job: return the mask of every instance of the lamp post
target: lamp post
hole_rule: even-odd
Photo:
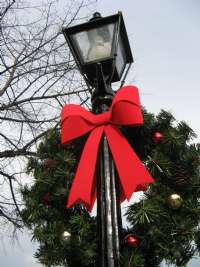
[[[63,33],[65,37],[76,62],[88,86],[93,89],[91,100],[94,114],[102,113],[107,111],[115,94],[111,87],[111,83],[123,80],[122,76],[127,74],[133,59],[124,23],[123,17],[121,12],[114,15],[102,18],[100,13],[96,12],[91,20],[85,23],[68,28],[63,28]],[[119,199],[119,182],[107,141],[106,137],[103,136],[100,147],[98,156],[97,173],[97,217],[98,239],[98,254],[97,267],[119,267],[120,255],[120,241],[121,219],[121,213]]]

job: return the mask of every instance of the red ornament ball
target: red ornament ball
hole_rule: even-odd
[[[139,239],[135,236],[131,234],[127,235],[124,239],[125,246],[126,244],[127,246],[137,248],[139,245]]]
[[[48,205],[50,205],[51,201],[50,199],[50,195],[48,192],[46,193],[43,195],[42,194],[41,201],[42,203]]]
[[[44,169],[44,170],[49,171],[53,171],[51,170],[55,169],[56,165],[56,161],[55,160],[51,158],[46,158],[48,159],[44,159],[42,163],[42,165]]]
[[[163,134],[159,132],[155,132],[154,135],[153,139],[155,143],[156,143],[160,142],[163,138]]]

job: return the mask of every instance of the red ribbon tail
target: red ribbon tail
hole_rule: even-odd
[[[90,134],[87,140],[83,150],[73,182],[70,191],[67,203],[67,208],[68,208],[75,204],[79,203],[83,203],[89,211],[91,211],[96,197],[96,188],[95,173],[96,165],[98,150],[99,145],[104,128],[104,126],[102,126],[94,129]]]
[[[146,185],[155,181],[153,179],[150,175],[134,151],[129,144],[126,139],[121,133],[118,128],[112,125],[105,126],[105,131],[114,161],[119,175],[121,186],[123,191],[121,194],[121,198],[123,198],[123,193],[129,201],[131,197],[133,193],[139,189],[147,189]]]

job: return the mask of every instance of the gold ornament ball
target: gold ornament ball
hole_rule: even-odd
[[[67,231],[64,231],[62,235],[62,237],[63,241],[68,242],[69,242],[71,238],[71,234]]]
[[[183,200],[180,195],[176,194],[171,194],[168,199],[168,202],[171,208],[175,209],[175,210],[180,208],[182,206],[183,202]]]

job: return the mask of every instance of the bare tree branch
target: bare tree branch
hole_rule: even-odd
[[[10,72],[9,71],[9,76],[5,84],[1,90],[0,88],[0,97],[4,94],[6,90],[10,85],[11,81],[12,82],[14,76],[15,70],[16,72],[17,62],[17,57],[14,61],[13,67],[12,68]]]
[[[89,91],[84,82],[80,77],[77,70],[76,65],[69,51],[61,31],[62,25],[69,26],[87,19],[88,12],[92,13],[91,9],[93,4],[92,0],[38,0],[36,5],[33,1],[19,0],[21,1],[9,0],[0,1],[0,159],[0,216],[14,225],[14,227],[21,227],[17,218],[20,213],[19,198],[15,193],[18,185],[21,183],[21,175],[15,175],[15,184],[10,173],[17,172],[21,173],[24,168],[28,158],[37,156],[35,151],[37,144],[44,135],[53,127],[59,127],[61,107],[72,99],[73,101],[83,105],[88,105]]]

